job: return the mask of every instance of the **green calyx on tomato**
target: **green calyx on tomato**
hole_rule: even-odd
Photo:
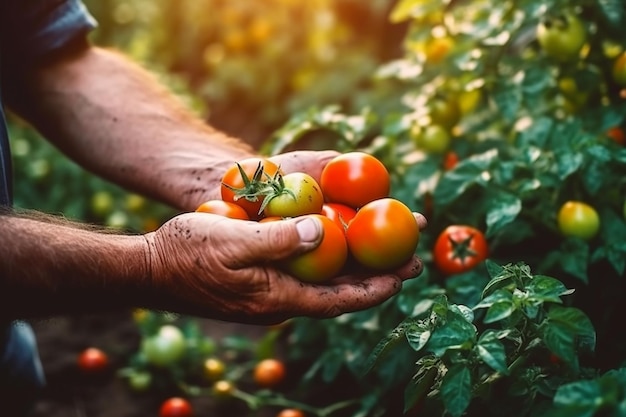
[[[537,27],[537,39],[541,47],[547,55],[561,62],[573,60],[578,56],[587,39],[587,33],[583,23],[576,15],[569,13],[562,13],[557,15],[546,17]]]
[[[560,232],[565,236],[572,237],[576,237],[585,240],[590,240],[598,233],[600,226],[600,219],[596,210],[591,206],[583,202],[577,201],[567,201],[562,205],[557,214],[557,221]]]
[[[487,258],[488,250],[488,246],[483,233],[479,230],[473,227],[465,225],[451,225],[444,229],[440,234],[435,242],[433,250],[433,259],[438,269],[445,274],[450,275],[469,271]]]
[[[259,214],[270,217],[295,217],[308,214],[319,214],[325,201],[320,187],[316,180],[308,174],[301,172],[296,172],[283,175],[279,171],[273,178],[266,179],[266,186],[261,192],[264,196],[263,202],[259,210]]]

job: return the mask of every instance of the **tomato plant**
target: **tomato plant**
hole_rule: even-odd
[[[309,214],[320,214],[324,200],[320,186],[314,178],[307,174],[302,172],[294,172],[283,176],[279,175],[276,181],[269,182],[275,188],[270,194],[266,196],[262,207],[263,215],[273,217],[294,217]]]
[[[208,213],[215,214],[234,219],[249,220],[250,218],[248,214],[243,207],[237,204],[221,200],[210,200],[201,204],[196,210],[196,212]]]
[[[594,237],[600,229],[600,219],[596,210],[591,206],[583,202],[577,201],[567,201],[562,205],[557,214],[557,221],[559,229],[564,236],[578,237],[584,240],[588,240]]]
[[[459,121],[461,117],[461,109],[458,101],[452,98],[436,98],[429,104],[430,110],[430,114],[431,124],[441,126],[446,129],[452,129]]]
[[[286,269],[290,274],[303,281],[308,282],[323,282],[337,275],[346,262],[348,253],[345,235],[343,230],[332,220],[322,215],[312,215],[320,220],[324,229],[324,234],[323,239],[319,246],[313,250],[290,259],[286,260],[283,264]]]
[[[537,40],[547,55],[561,61],[567,61],[576,58],[587,39],[587,32],[585,27],[579,17],[571,13],[560,13],[555,15],[546,17],[537,27]]]
[[[348,224],[351,220],[356,214],[356,210],[346,205],[337,203],[325,203],[322,208],[321,214],[329,218],[335,222],[342,230],[346,229]]]
[[[180,397],[173,397],[169,398],[162,403],[159,412],[159,417],[189,417],[193,416],[193,410],[191,405],[188,400]]]
[[[260,157],[251,157],[239,161],[225,172],[222,178],[221,187],[221,197],[223,201],[237,204],[245,210],[250,218],[255,220],[260,218],[260,209],[264,199],[264,195],[260,191],[266,187],[265,179],[275,176],[279,169],[278,165],[268,159]]]
[[[375,157],[364,152],[355,151],[341,154],[329,161],[322,171],[320,182],[322,192],[327,202],[341,203],[354,208],[359,208],[371,201],[389,196],[390,182],[389,174],[384,164]]]
[[[488,245],[483,233],[479,230],[471,226],[465,225],[452,225],[447,227],[438,235],[433,248],[433,259],[435,264],[439,270],[448,275],[456,274],[469,271],[488,257]]]
[[[159,367],[165,367],[173,364],[177,362],[184,356],[186,349],[186,343],[185,338],[181,330],[173,325],[167,324],[160,327],[157,333],[143,339],[141,347],[141,351],[149,363]]]
[[[89,347],[81,352],[78,356],[77,361],[78,367],[83,373],[90,374],[96,374],[105,371],[109,366],[109,359],[107,354],[100,349],[93,347]]]
[[[354,217],[350,222],[346,230],[346,238],[350,252],[359,263],[369,268],[377,270],[393,269],[407,262],[414,254],[419,241],[420,231],[412,211],[401,201],[391,198],[383,198],[368,203],[359,209]]]
[[[272,388],[277,386],[285,379],[286,371],[284,363],[277,359],[269,358],[262,360],[255,365],[253,376],[255,382],[258,385],[265,388]]]

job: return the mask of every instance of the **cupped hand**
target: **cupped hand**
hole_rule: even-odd
[[[186,213],[173,218],[155,232],[146,235],[150,249],[151,268],[150,284],[154,290],[153,308],[234,322],[260,324],[275,324],[292,317],[303,316],[322,318],[334,317],[344,313],[366,309],[381,303],[400,291],[404,280],[418,276],[423,268],[421,260],[415,256],[397,270],[386,273],[364,273],[342,276],[323,284],[304,283],[275,267],[277,261],[312,250],[321,242],[323,231],[320,222],[309,215],[277,222],[263,223],[235,220],[207,213]],[[421,228],[426,225],[423,216],[415,214]]]

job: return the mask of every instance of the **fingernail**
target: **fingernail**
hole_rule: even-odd
[[[301,240],[304,242],[315,242],[318,238],[319,234],[319,230],[318,222],[314,219],[309,217],[305,217],[297,222],[296,225],[297,231]]]

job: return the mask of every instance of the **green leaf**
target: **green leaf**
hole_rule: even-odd
[[[553,400],[556,407],[564,407],[576,412],[572,415],[579,417],[591,417],[603,406],[603,397],[600,385],[597,380],[591,380],[587,381],[579,381],[563,385],[558,388]]]
[[[416,322],[410,324],[407,328],[405,334],[409,344],[413,350],[418,351],[424,348],[428,341],[431,335],[431,330],[421,323]]]
[[[591,350],[595,349],[595,345],[596,337],[594,327],[590,320],[583,311],[573,307],[563,307],[554,305],[549,309],[546,319],[541,324],[539,328],[543,341],[550,351],[560,358],[574,369],[578,370],[578,363],[577,352],[579,345],[587,347]]]
[[[574,290],[567,289],[563,283],[554,278],[542,275],[535,275],[532,280],[527,286],[526,288],[529,298],[546,302],[551,302],[560,303],[561,301],[560,296],[572,294]]]
[[[624,18],[624,6],[622,0],[598,0],[597,2],[604,17],[612,26],[616,27],[622,23]]]
[[[493,369],[506,375],[509,372],[507,367],[506,358],[506,353],[504,345],[499,339],[499,334],[492,330],[488,330],[481,335],[475,348],[481,360]]]
[[[378,363],[386,355],[402,340],[407,328],[414,323],[414,319],[408,318],[402,322],[378,343],[368,357],[363,366],[361,374],[364,375],[370,372]]]
[[[447,412],[454,417],[460,417],[465,411],[469,405],[471,400],[471,385],[472,383],[470,369],[464,364],[457,364],[449,369],[442,381],[440,390],[442,399]]]
[[[589,251],[589,244],[581,239],[575,238],[566,238],[563,242],[560,248],[560,263],[563,270],[578,278],[585,283],[588,283],[588,276],[587,272],[590,258]]]
[[[514,121],[522,104],[522,92],[520,86],[510,81],[507,80],[499,82],[493,92],[493,98],[502,116],[506,121],[510,122]]]
[[[404,397],[404,411],[407,412],[424,398],[432,387],[438,372],[437,362],[432,360],[431,358],[425,358],[418,362],[419,370],[417,375],[409,382],[405,388]]]
[[[491,294],[480,301],[473,309],[485,308],[489,308],[495,304],[505,302],[512,302],[512,293],[507,290],[500,289],[495,291]]]
[[[427,350],[439,357],[443,356],[448,349],[470,349],[473,345],[476,339],[477,330],[474,325],[466,321],[462,316],[456,315],[451,315],[448,322],[432,331],[430,338],[426,346]]]
[[[526,128],[519,132],[517,138],[520,146],[527,148],[531,145],[542,148],[544,147],[549,136],[554,123],[552,118],[547,117],[538,117]]]
[[[486,218],[487,229],[486,232],[486,236],[490,237],[498,232],[501,228],[514,220],[521,211],[522,207],[521,199],[508,192],[502,191],[493,192],[488,192],[486,198],[489,200]]]
[[[493,304],[488,310],[483,321],[485,323],[493,323],[502,320],[511,316],[516,310],[515,305],[512,301],[502,301]]]
[[[433,194],[434,202],[436,206],[444,206],[451,203],[464,193],[474,185],[480,185],[485,186],[489,183],[490,177],[488,170],[492,162],[497,159],[498,155],[497,151],[493,150],[481,154],[475,155],[463,161],[453,170],[449,171],[441,177]]]

